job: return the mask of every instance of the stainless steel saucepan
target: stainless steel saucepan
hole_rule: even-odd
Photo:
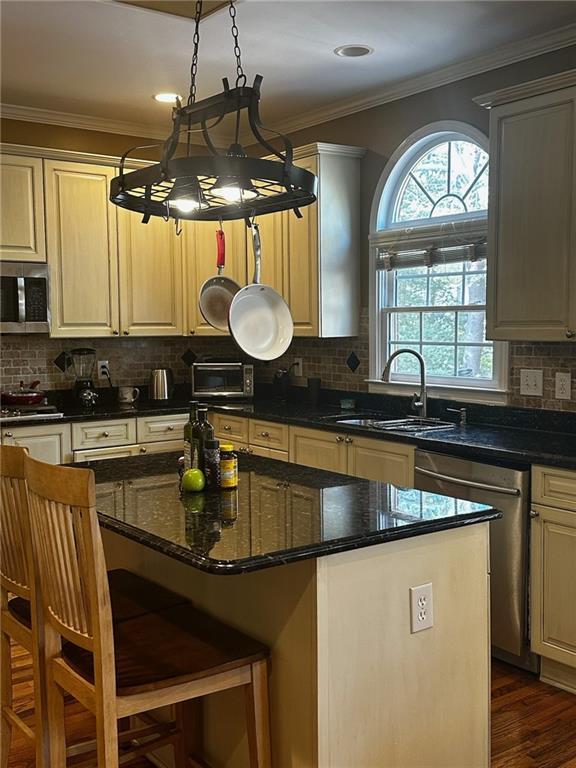
[[[199,298],[199,306],[204,319],[213,327],[221,331],[228,331],[228,317],[230,306],[235,295],[240,290],[240,286],[233,280],[222,275],[225,264],[225,237],[224,232],[221,228],[216,231],[217,245],[217,267],[218,275],[205,281],[201,288]]]

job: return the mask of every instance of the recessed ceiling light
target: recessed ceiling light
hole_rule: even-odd
[[[175,104],[177,100],[181,100],[182,97],[178,94],[174,93],[158,93],[153,96],[154,100],[158,102],[163,103]]]
[[[373,53],[374,49],[366,45],[354,44],[338,46],[334,51],[337,56],[344,57],[351,57],[351,58],[367,56]]]

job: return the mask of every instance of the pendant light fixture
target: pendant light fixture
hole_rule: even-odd
[[[147,223],[151,216],[176,219],[177,225],[181,219],[216,221],[242,219],[285,210],[294,210],[297,216],[301,216],[299,209],[316,201],[316,177],[311,172],[293,165],[293,146],[287,137],[261,125],[259,113],[261,75],[256,76],[253,85],[249,88],[242,66],[236,21],[235,0],[229,2],[236,67],[236,85],[232,89],[227,78],[222,79],[224,90],[219,94],[196,102],[196,83],[200,35],[199,30],[203,2],[197,0],[189,96],[185,105],[178,99],[172,113],[173,130],[161,147],[161,162],[140,169],[126,171],[126,161],[129,155],[142,147],[135,147],[127,151],[121,159],[119,173],[111,182],[110,199],[116,205],[143,214],[143,223]],[[233,140],[226,150],[218,150],[211,132],[229,115],[234,117]],[[205,146],[200,153],[193,153],[192,135],[200,134]],[[241,137],[242,117],[250,132]],[[273,134],[276,140],[274,145],[262,133]],[[251,156],[247,154],[244,145],[250,146]],[[274,159],[261,159],[260,155],[269,155]]]

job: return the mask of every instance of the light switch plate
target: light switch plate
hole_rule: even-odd
[[[556,372],[555,377],[555,398],[569,400],[571,399],[571,374],[568,372]]]
[[[520,374],[520,394],[527,396],[543,396],[543,371],[540,369],[521,369]]]

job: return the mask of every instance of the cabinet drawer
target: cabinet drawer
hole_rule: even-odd
[[[147,454],[167,452],[175,452],[180,451],[183,455],[183,439],[181,446],[177,440],[162,440],[164,441],[152,442],[139,445],[139,454]],[[175,461],[175,468],[177,467],[177,463]]]
[[[96,461],[115,458],[122,458],[134,456],[139,454],[139,445],[128,445],[126,446],[121,446],[88,450],[77,450],[73,452],[73,459],[74,463],[78,463],[90,461]]]
[[[288,462],[288,451],[279,450],[272,448],[267,448],[256,445],[252,443],[249,448],[248,452],[256,456],[280,460],[283,461]]]
[[[74,451],[81,449],[128,445],[136,443],[136,419],[126,419],[124,420],[117,420],[76,423],[72,425],[72,447]]]
[[[249,434],[248,427],[248,418],[218,413],[212,413],[209,418],[214,428],[216,438],[220,440],[230,440],[233,444],[242,443],[248,443]]]
[[[544,504],[558,508],[576,511],[576,471],[540,466],[535,466],[532,470],[532,499],[534,503]]]
[[[250,419],[249,424],[249,444],[273,449],[287,451],[289,442],[287,425],[264,421]]]
[[[184,426],[187,422],[189,418],[187,414],[179,414],[170,416],[157,416],[137,419],[137,438],[139,443],[144,443],[170,440],[183,442],[183,434]],[[176,445],[173,450],[177,450]]]

